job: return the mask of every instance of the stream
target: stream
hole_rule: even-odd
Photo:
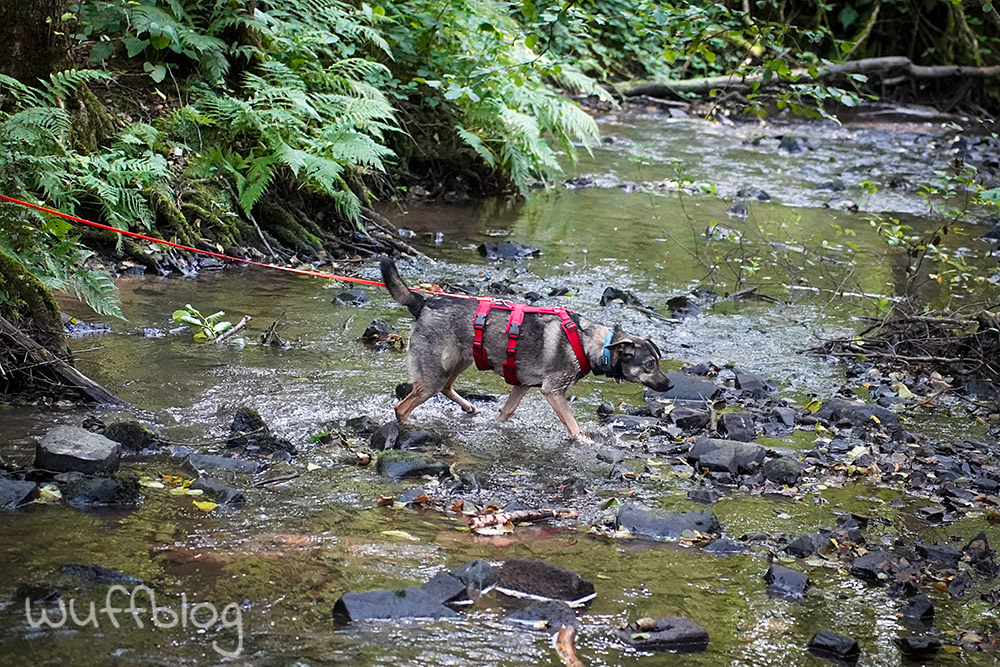
[[[139,419],[174,444],[220,454],[238,407],[255,407],[274,433],[293,442],[299,453],[291,463],[276,463],[265,476],[298,472],[293,480],[257,488],[244,481],[245,508],[200,511],[187,496],[147,487],[139,507],[74,509],[64,504],[33,504],[0,514],[0,654],[5,664],[213,664],[240,644],[236,665],[557,665],[548,635],[504,622],[507,609],[488,594],[454,620],[333,624],[330,610],[343,593],[417,585],[474,559],[536,558],[576,572],[596,585],[597,597],[581,611],[577,653],[585,665],[818,665],[805,646],[819,629],[856,638],[864,665],[899,665],[901,654],[892,639],[912,632],[898,616],[904,601],[849,575],[842,564],[773,558],[808,574],[813,585],[801,601],[770,597],[764,587],[767,549],[720,557],[691,542],[630,539],[590,530],[613,501],[631,500],[663,510],[713,510],[728,537],[781,532],[797,535],[836,525],[847,514],[876,518],[864,532],[869,546],[917,539],[963,546],[980,531],[1000,545],[1000,527],[979,511],[949,524],[930,523],[920,511],[929,501],[862,477],[804,485],[797,496],[760,495],[733,488],[710,507],[687,498],[697,481],[650,450],[651,438],[611,430],[595,412],[606,401],[620,413],[644,407],[642,387],[590,376],[571,390],[573,413],[598,445],[571,442],[541,394],[530,392],[510,423],[496,424],[497,403],[482,402],[472,417],[439,395],[414,411],[411,423],[444,439],[433,455],[463,474],[474,472],[483,490],[464,496],[480,506],[569,507],[580,517],[538,523],[496,536],[472,534],[447,502],[397,509],[377,502],[422,486],[434,500],[450,497],[431,480],[390,481],[356,460],[368,438],[345,429],[346,420],[365,414],[380,424],[391,420],[395,385],[408,381],[403,352],[364,346],[358,339],[372,318],[384,318],[406,338],[411,316],[382,290],[370,289],[366,306],[335,305],[342,284],[251,267],[179,277],[131,276],[117,280],[126,321],[109,321],[112,333],[71,340],[80,369],[135,407],[99,410],[100,420]],[[894,216],[920,230],[934,225],[917,187],[954,161],[956,132],[943,121],[860,116],[847,124],[796,122],[723,126],[647,111],[601,118],[604,142],[572,168],[570,187],[537,192],[524,203],[412,203],[382,210],[433,263],[419,259],[398,262],[408,284],[466,285],[484,294],[501,287],[525,294],[653,339],[671,371],[701,363],[760,375],[778,386],[774,396],[796,406],[832,398],[846,381],[845,366],[803,350],[860,328],[856,318],[880,313],[874,294],[896,295],[905,258],[880,240],[867,215]],[[79,605],[104,604],[109,587],[79,582],[60,569],[66,563],[101,565],[137,577],[171,609],[206,601],[240,623],[139,628],[131,617],[51,628],[29,628],[18,586],[49,585]],[[932,633],[947,646],[934,659],[940,665],[996,665],[997,652],[958,640],[963,631],[996,632],[996,608],[978,597],[997,584],[980,580],[964,600],[931,589],[936,612]],[[0,457],[10,465],[31,467],[37,439],[54,425],[80,425],[92,409],[0,407]],[[626,647],[609,630],[640,617],[683,616],[704,626],[711,640],[705,652],[681,656]],[[960,401],[943,403],[934,410],[907,409],[905,429],[939,441],[990,441],[988,426],[968,419]],[[170,316],[187,303],[206,313],[225,310],[230,320],[253,316],[245,342],[198,344]],[[702,313],[672,322],[599,300],[608,286],[633,292],[648,307],[670,317],[667,300],[696,292]],[[974,210],[945,244],[985,264],[987,215]],[[192,476],[177,456],[145,454],[124,458],[121,466],[147,476]],[[491,241],[513,241],[542,250],[522,262],[487,262],[476,247]],[[503,379],[471,369],[459,379],[457,389],[504,397]],[[794,450],[813,448],[817,432],[800,428],[760,444]],[[287,349],[261,346],[255,336],[278,318]],[[940,306],[962,300],[934,282],[923,294]],[[772,299],[725,299],[725,295],[750,286]],[[346,265],[367,279],[379,279],[373,262]],[[95,318],[69,297],[61,305],[76,318]],[[781,148],[781,137],[797,137],[802,153]],[[740,197],[750,189],[765,191],[769,200]],[[746,207],[746,218],[730,214],[737,203]],[[617,451],[615,465],[597,452]]]

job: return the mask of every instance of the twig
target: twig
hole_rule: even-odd
[[[233,336],[238,332],[243,329],[252,318],[250,315],[245,315],[236,325],[222,334],[215,340],[215,344],[220,344]]]
[[[291,474],[265,479],[258,481],[251,485],[255,488],[259,488],[267,485],[280,483],[292,480],[300,477],[300,473],[293,473]]]
[[[578,659],[575,649],[575,640],[577,632],[576,627],[563,625],[556,636],[555,643],[556,650],[563,664],[567,667],[584,667],[583,663]]]
[[[509,512],[500,512],[469,518],[468,523],[469,528],[474,531],[489,526],[531,522],[554,518],[574,518],[579,515],[575,510],[555,509],[534,509]]]
[[[629,304],[623,304],[628,308],[635,310],[655,319],[669,323],[678,323],[682,321],[679,319],[667,317],[651,309],[641,306]]]

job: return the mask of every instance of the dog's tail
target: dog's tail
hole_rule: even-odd
[[[383,281],[394,300],[406,307],[414,317],[418,317],[425,304],[425,298],[409,289],[401,277],[393,260],[384,256],[379,263]]]

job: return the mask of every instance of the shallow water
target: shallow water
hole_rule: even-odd
[[[158,604],[180,609],[184,600],[241,605],[242,662],[253,664],[462,665],[536,665],[557,661],[546,636],[503,624],[501,604],[487,597],[457,623],[412,622],[333,627],[329,610],[343,592],[423,583],[437,572],[477,558],[535,557],[576,571],[596,584],[597,599],[581,613],[579,655],[587,665],[670,664],[816,664],[803,646],[822,627],[857,638],[866,665],[899,665],[892,637],[908,633],[895,614],[900,603],[834,569],[805,566],[815,586],[802,603],[768,598],[761,580],[768,563],[759,555],[717,557],[692,547],[599,537],[586,532],[603,500],[632,497],[667,509],[703,509],[685,497],[692,483],[655,464],[636,482],[609,481],[610,466],[595,459],[593,446],[569,443],[542,396],[530,393],[509,425],[496,425],[492,403],[470,418],[439,396],[417,410],[413,423],[447,438],[443,460],[478,475],[486,489],[477,500],[577,507],[580,520],[519,528],[505,537],[481,537],[462,530],[464,518],[443,508],[395,510],[375,506],[379,495],[396,495],[415,483],[388,484],[338,445],[311,443],[308,437],[357,414],[389,420],[395,384],[406,380],[403,354],[367,349],[356,340],[372,317],[384,317],[406,333],[410,316],[379,290],[365,308],[331,305],[342,285],[259,269],[237,269],[190,279],[139,277],[119,281],[126,322],[112,322],[114,334],[75,341],[80,368],[136,407],[100,413],[106,423],[127,415],[151,422],[172,442],[217,448],[238,405],[250,405],[300,450],[293,482],[247,491],[247,508],[203,514],[186,498],[149,488],[144,504],[134,512],[78,511],[62,506],[35,506],[0,515],[0,645],[6,660],[74,664],[215,662],[239,640],[234,627],[140,629],[131,621],[116,630],[104,616],[96,627],[31,630],[22,607],[9,601],[17,584],[38,581],[62,587],[64,597],[103,604],[108,587],[80,587],[57,573],[63,562],[97,563],[135,575],[155,589]],[[692,179],[715,183],[721,197],[663,191],[626,192],[616,187],[538,193],[525,204],[421,205],[386,212],[438,263],[403,262],[400,269],[411,283],[512,284],[520,293],[568,286],[571,295],[545,300],[652,337],[674,367],[707,360],[762,374],[778,383],[780,394],[797,403],[831,396],[844,381],[842,368],[800,351],[855,329],[854,317],[877,313],[874,299],[822,291],[885,292],[898,280],[898,258],[884,252],[863,215],[827,209],[809,182],[877,178],[899,173],[916,182],[945,160],[941,126],[837,127],[829,124],[718,128],[700,122],[633,116],[604,120],[604,133],[618,137],[577,168],[613,180],[649,183],[677,177],[670,161],[678,158]],[[901,492],[853,484],[810,492],[799,502],[731,494],[713,507],[728,534],[811,531],[838,523],[837,511],[884,517],[890,524],[865,531],[875,545],[882,533],[964,543],[982,528],[999,544],[1000,530],[979,518],[939,529],[923,525],[914,514],[924,501],[909,497],[901,510],[888,507]],[[143,328],[173,329],[170,313],[188,302],[207,313],[224,308],[233,320],[250,313],[253,334],[284,314],[280,333],[293,344],[286,350],[247,345],[197,345],[186,331],[145,338]],[[607,628],[638,617],[681,614],[706,626],[712,640],[706,653],[695,656],[646,655],[612,641]],[[606,285],[630,290],[662,313],[667,299],[703,285],[721,295],[752,283],[779,302],[719,301],[699,317],[669,324],[630,310],[597,305]],[[80,424],[87,410],[1,409],[0,457],[30,466],[35,440],[54,423]],[[641,407],[642,388],[590,378],[574,389],[573,411],[585,430],[605,434],[593,411],[600,402]],[[959,629],[985,629],[993,613],[976,592],[962,603],[932,592],[945,642]],[[942,439],[983,438],[986,429],[949,416],[914,414],[907,427]],[[521,264],[489,265],[474,252],[482,241],[505,239],[538,246],[544,254]],[[897,212],[919,226],[924,204],[909,191],[881,194],[864,202],[869,210]],[[854,230],[851,240],[871,259],[860,272],[844,277],[834,225]],[[725,214],[737,189],[750,186],[766,189],[776,201],[751,204],[748,222],[733,221]],[[784,132],[807,137],[814,150],[801,157],[780,154],[772,137]],[[470,371],[458,383],[466,390],[503,394],[502,379]],[[939,664],[994,664],[996,655],[965,650],[938,655]],[[141,458],[126,463],[150,474],[185,474],[168,458]],[[615,439],[630,467],[641,470],[648,456],[641,440]],[[707,243],[702,233],[714,222],[741,232],[744,240]],[[832,236],[823,258],[788,248],[819,234]],[[812,433],[799,432],[778,445],[812,447]],[[67,301],[67,310],[87,320],[79,305]]]

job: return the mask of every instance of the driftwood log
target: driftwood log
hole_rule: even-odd
[[[56,382],[66,388],[75,389],[99,405],[127,406],[128,404],[76,369],[66,361],[34,340],[5,318],[0,317],[0,347],[4,347],[23,360],[23,367],[52,376]],[[0,367],[0,378],[12,374],[20,372],[20,367],[9,368]]]
[[[814,69],[803,68],[792,70],[788,77],[773,76],[766,80],[763,72],[742,77],[734,75],[696,78],[683,80],[635,80],[614,84],[615,89],[623,98],[642,95],[661,98],[685,93],[704,94],[714,89],[745,90],[756,84],[764,87],[790,81],[798,83],[816,83],[851,74],[878,74],[909,77],[915,79],[972,78],[989,78],[1000,77],[1000,66],[975,67],[971,66],[923,66],[914,64],[909,58],[900,56],[863,59],[840,64],[831,64]]]

